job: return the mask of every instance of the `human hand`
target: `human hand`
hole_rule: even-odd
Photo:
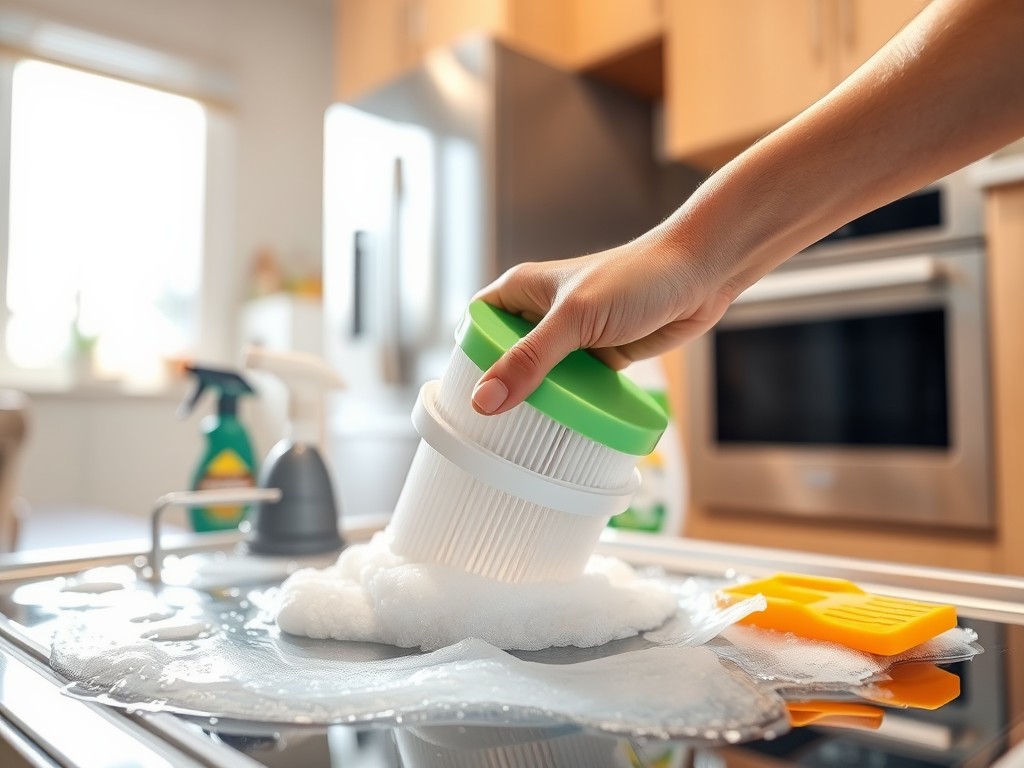
[[[846,81],[804,112],[754,145],[709,178],[674,215],[646,235],[622,247],[572,260],[519,265],[475,297],[540,324],[483,374],[473,394],[474,409],[485,414],[503,413],[523,401],[563,357],[576,348],[585,348],[616,369],[684,343],[712,327],[738,293],[785,260],[850,221],[1017,139],[1024,130],[1024,94],[1019,77],[1024,67],[1024,4],[1016,0],[936,0]]]
[[[531,394],[555,365],[572,351],[583,347],[617,371],[633,361],[657,355],[700,335],[720,319],[733,297],[711,274],[711,270],[662,242],[653,233],[627,245],[588,256],[559,261],[521,264],[510,270],[474,298],[539,324],[481,376],[473,394],[473,408],[480,413],[493,416],[510,410]]]

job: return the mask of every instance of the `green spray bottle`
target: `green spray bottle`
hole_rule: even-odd
[[[208,388],[219,394],[217,413],[204,417],[199,428],[206,438],[206,448],[193,477],[192,490],[202,490],[247,487],[256,487],[256,466],[250,440],[243,426],[237,417],[237,401],[239,397],[250,395],[255,392],[244,379],[235,372],[187,365],[188,372],[196,378],[197,387],[193,395],[180,405],[177,416],[184,419],[192,413],[197,402]],[[247,506],[224,506],[220,507],[198,508],[190,510],[192,526],[198,532],[235,529],[249,511]]]

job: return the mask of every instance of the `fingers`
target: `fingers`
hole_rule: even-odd
[[[658,356],[693,340],[709,330],[713,322],[690,319],[672,322],[645,336],[630,342],[611,347],[589,348],[589,352],[614,370],[623,370],[635,361]]]
[[[505,353],[481,378],[473,392],[472,405],[477,412],[486,415],[497,415],[507,411],[524,401],[540,384],[546,375],[568,354],[579,347],[579,337],[578,328],[575,334],[563,313],[552,311],[530,332]]]
[[[473,298],[513,314],[520,315],[532,322],[538,322],[551,308],[559,281],[557,267],[550,263],[524,263],[512,267],[494,282],[477,293]]]

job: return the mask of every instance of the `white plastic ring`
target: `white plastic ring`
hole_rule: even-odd
[[[445,421],[437,409],[436,402],[440,381],[430,381],[423,385],[412,414],[413,425],[424,441],[444,457],[479,480],[501,491],[541,506],[576,515],[598,517],[613,516],[626,510],[640,484],[640,473],[636,468],[630,481],[626,486],[615,489],[592,488],[562,481],[531,471],[492,452],[463,436]]]

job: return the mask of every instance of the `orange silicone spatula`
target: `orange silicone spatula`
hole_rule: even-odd
[[[960,677],[929,663],[921,662],[904,664],[893,667],[887,673],[891,679],[874,684],[880,695],[868,697],[873,701],[890,706],[934,710],[956,699],[960,694]]]
[[[885,711],[879,707],[849,702],[829,701],[816,701],[787,702],[786,705],[792,727],[801,727],[813,724],[817,725],[872,730],[878,729],[881,725]]]
[[[847,580],[789,574],[780,574],[770,578],[738,585],[719,591],[719,600],[728,603],[763,593],[767,601],[767,609],[747,616],[740,623],[795,634],[799,636],[838,643],[854,649],[882,655],[897,655],[956,626],[957,618],[954,606],[928,604],[870,594]]]

